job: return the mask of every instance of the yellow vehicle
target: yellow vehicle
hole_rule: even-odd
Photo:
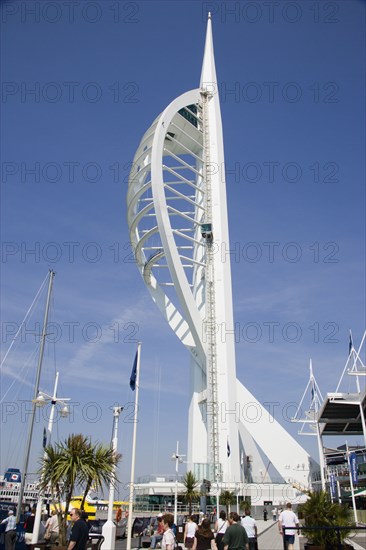
[[[84,505],[84,510],[88,515],[88,520],[95,520],[99,512],[108,512],[108,500],[103,500],[96,498],[98,497],[93,498],[88,495],[86,498]],[[129,503],[124,501],[114,501],[113,506],[114,520],[118,507],[120,507],[122,511],[122,517],[127,517],[128,511]],[[76,496],[71,499],[69,510],[73,508],[80,508],[82,502],[83,496]],[[70,519],[69,513],[67,518]]]

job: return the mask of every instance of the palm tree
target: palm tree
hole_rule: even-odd
[[[98,444],[93,446],[89,438],[80,434],[72,434],[63,442],[46,447],[44,455],[41,460],[41,489],[49,488],[52,495],[52,501],[58,516],[60,545],[66,545],[67,515],[74,490],[77,485],[84,487],[93,482],[100,486],[102,482],[109,483],[116,479],[114,466],[118,463],[120,456],[115,454],[111,449]]]
[[[92,486],[98,491],[105,485],[109,485],[111,480],[115,480],[115,467],[122,455],[115,453],[111,447],[106,447],[99,443],[94,445],[90,444],[84,465],[83,474],[85,477],[85,487],[83,497],[80,508],[84,510],[85,500]]]
[[[304,528],[302,532],[314,545],[332,548],[338,548],[338,536],[335,526],[351,527],[353,523],[351,510],[347,506],[332,501],[328,493],[324,491],[314,492],[305,492],[309,497],[307,501],[298,507],[298,512],[304,519]],[[340,531],[340,539],[342,543],[349,534],[351,529],[349,531],[345,529]],[[306,527],[325,527],[325,530],[306,530]]]
[[[185,475],[182,481],[185,488],[185,492],[183,494],[184,499],[188,502],[189,516],[192,515],[192,502],[197,501],[201,493],[197,489],[199,484],[199,480],[197,479],[192,471],[188,471]]]
[[[225,490],[221,492],[220,497],[220,503],[221,503],[226,506],[226,511],[228,515],[230,510],[230,505],[235,503],[236,501],[236,496],[234,492],[229,490]]]
[[[241,502],[240,503],[240,507],[239,505],[240,510],[244,511],[248,509],[249,511],[251,508],[251,504],[249,500],[246,499]]]

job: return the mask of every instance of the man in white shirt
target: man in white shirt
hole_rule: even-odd
[[[1,522],[1,524],[6,524],[5,533],[5,550],[14,550],[16,542],[16,519],[13,510],[9,509],[8,512],[8,517]]]
[[[249,509],[245,509],[245,516],[241,519],[241,524],[245,529],[247,533],[248,537],[249,545],[249,550],[256,550],[257,546],[257,526],[255,520],[251,517]]]
[[[292,511],[292,507],[291,503],[287,503],[286,508],[280,515],[278,524],[279,528],[279,533],[282,535],[284,532],[284,538],[287,544],[288,550],[293,550],[294,546],[295,533],[296,529],[299,535],[299,522],[298,518],[294,512]],[[293,529],[287,529],[283,532],[283,527],[290,528],[288,527],[293,527]]]

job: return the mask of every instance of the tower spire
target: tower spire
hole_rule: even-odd
[[[201,76],[200,84],[200,88],[208,89],[213,92],[213,86],[216,90],[217,85],[217,81],[215,64],[213,44],[212,28],[211,17],[211,12],[209,12],[208,15],[205,45]]]

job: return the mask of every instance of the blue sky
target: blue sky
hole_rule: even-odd
[[[132,427],[128,402],[135,398],[127,385],[138,339],[142,341],[141,404],[136,475],[174,472],[170,457],[179,439],[182,453],[186,452],[189,358],[154,306],[132,259],[126,220],[127,178],[136,147],[152,120],[178,95],[199,85],[207,11],[212,10],[216,65],[221,96],[227,176],[234,308],[238,331],[237,375],[261,402],[279,402],[277,418],[296,436],[296,429],[281,411],[295,412],[287,403],[298,402],[307,383],[309,359],[313,359],[314,373],[323,392],[334,391],[347,357],[349,328],[357,346],[365,327],[365,107],[365,2],[353,0],[328,2],[144,2],[91,2],[84,0],[77,3],[51,2],[2,2],[2,205],[2,350],[7,351],[15,324],[19,324],[50,267],[56,270],[53,314],[55,344],[47,346],[41,389],[51,391],[56,367],[60,372],[60,393],[75,402],[73,420],[58,422],[55,437],[80,431],[107,442],[113,425],[110,407],[118,402],[128,409],[121,417],[119,450],[124,456],[119,475],[124,482],[129,478]],[[17,455],[19,432],[12,429],[14,419],[24,435],[26,424],[19,402],[31,398],[30,385],[14,384],[3,401],[2,467],[22,465]],[[12,350],[2,374],[2,396],[15,378],[32,379],[35,323],[43,318],[41,303],[21,342]],[[317,453],[311,437],[300,441],[308,449]],[[4,403],[15,403],[14,408],[4,410]],[[33,450],[32,465],[36,464],[37,449]]]

